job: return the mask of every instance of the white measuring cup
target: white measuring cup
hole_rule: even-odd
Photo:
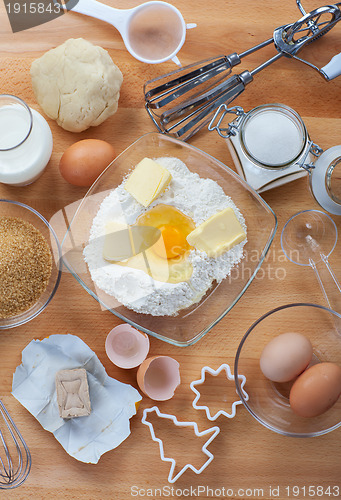
[[[150,1],[130,9],[117,9],[101,3],[95,0],[79,0],[70,10],[104,21],[114,26],[120,33],[127,49],[133,57],[143,62],[153,64],[161,63],[171,59],[177,64],[182,66],[176,55],[184,43],[186,35],[186,29],[195,28],[196,24],[186,24],[180,11],[169,3],[161,1]]]

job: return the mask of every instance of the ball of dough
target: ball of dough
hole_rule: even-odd
[[[81,132],[92,126],[98,126],[117,111],[120,88],[123,80],[122,73],[114,63],[106,50],[83,39],[70,39],[61,45],[49,51],[31,64],[31,76],[33,88],[37,101],[46,114],[66,130],[73,132]]]

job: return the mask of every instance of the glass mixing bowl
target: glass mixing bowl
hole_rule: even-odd
[[[255,419],[269,429],[286,436],[297,437],[312,437],[327,433],[341,426],[341,398],[326,412],[316,417],[308,418],[298,416],[291,410],[288,397],[290,391],[291,383],[278,383],[268,380],[262,373],[259,360],[263,349],[274,337],[287,332],[296,332],[302,334],[309,339],[313,347],[313,358],[312,363],[325,362],[331,362],[341,366],[341,314],[322,306],[305,303],[298,303],[281,306],[265,314],[254,323],[245,334],[237,350],[234,370],[236,387],[243,404]],[[247,401],[245,398],[237,376],[242,374],[247,378],[244,388],[249,397]]]
[[[47,306],[53,297],[58,287],[61,276],[61,269],[62,265],[60,244],[53,229],[46,219],[38,212],[34,209],[22,203],[16,201],[4,199],[0,199],[0,216],[16,217],[32,224],[45,238],[50,248],[52,256],[52,272],[47,286],[45,290],[40,296],[38,300],[27,310],[17,315],[2,319],[0,317],[0,330],[3,330],[19,326],[31,320],[40,314]]]
[[[183,142],[158,133],[151,133],[143,136],[135,142],[113,161],[94,183],[80,204],[70,224],[62,244],[63,259],[67,268],[87,291],[104,307],[121,319],[135,327],[149,334],[178,346],[190,345],[197,341],[225,316],[236,303],[253,280],[267,253],[274,237],[277,226],[276,216],[271,209],[257,193],[233,171],[211,156],[194,147]],[[113,297],[100,290],[94,285],[83,257],[83,251],[88,242],[90,228],[102,201],[113,189],[120,185],[129,172],[145,157],[153,158],[164,157],[177,157],[186,164],[190,171],[197,173],[200,177],[213,179],[222,187],[225,193],[231,197],[246,219],[248,241],[244,248],[245,256],[237,268],[233,269],[230,277],[213,286],[199,302],[179,312],[178,316],[154,316],[135,312],[123,306]]]

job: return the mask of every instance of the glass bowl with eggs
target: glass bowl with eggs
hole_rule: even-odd
[[[254,323],[245,334],[238,348],[235,361],[235,381],[238,393],[244,405],[254,418],[267,428],[280,434],[293,437],[311,437],[325,434],[341,426],[341,314],[323,306],[306,303],[298,303],[281,306],[265,314]],[[244,389],[249,396],[246,400],[238,378],[242,373],[246,378]]]
[[[60,244],[52,227],[42,215],[34,209],[20,202],[0,198],[0,330],[4,330],[22,325],[36,317],[47,307],[54,295],[60,282],[62,265]]]
[[[143,135],[112,162],[91,187],[72,218],[62,244],[63,260],[67,269],[102,307],[141,331],[178,346],[186,346],[196,342],[230,311],[252,282],[266,255],[273,240],[277,226],[276,216],[263,199],[233,171],[211,156],[184,142],[155,133]]]

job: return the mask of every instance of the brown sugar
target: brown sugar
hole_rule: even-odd
[[[12,317],[27,310],[37,302],[39,298],[46,289],[52,272],[52,255],[48,244],[41,232],[28,222],[16,217],[0,216],[0,319]]]

